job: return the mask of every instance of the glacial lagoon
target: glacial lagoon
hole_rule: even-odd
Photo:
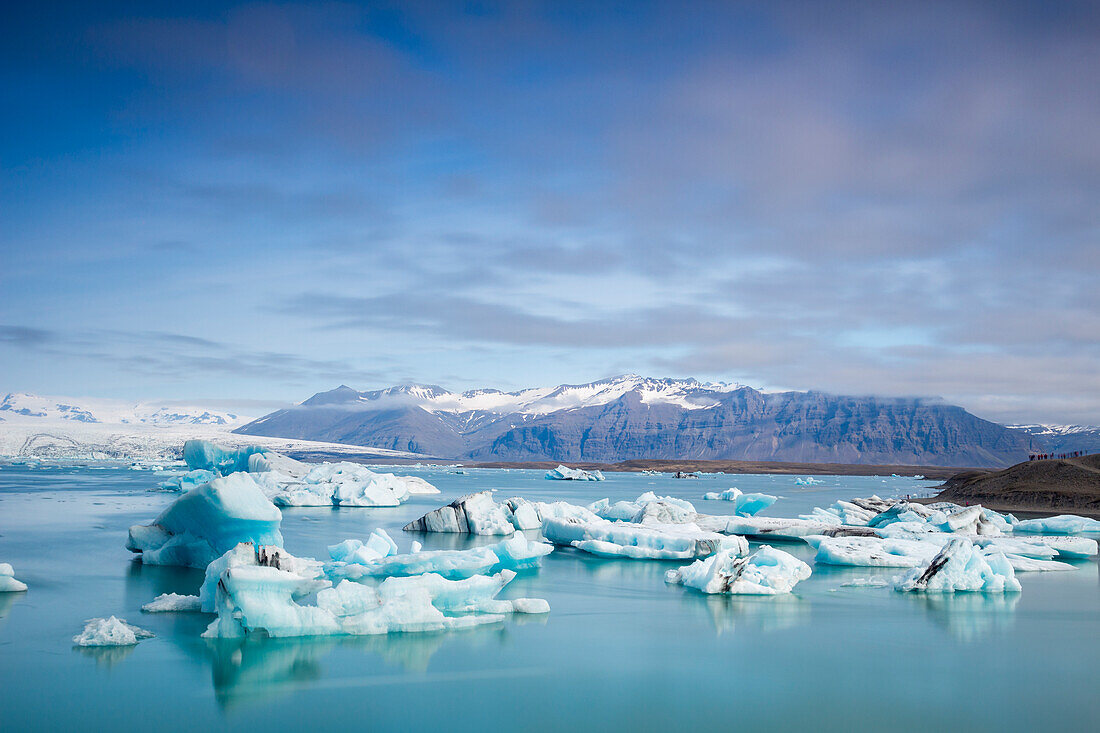
[[[1021,594],[903,594],[886,587],[844,585],[859,578],[893,578],[897,569],[813,566],[813,574],[786,597],[713,597],[663,582],[665,571],[684,562],[603,559],[562,547],[506,587],[501,598],[544,597],[552,608],[547,616],[517,616],[500,625],[438,633],[356,638],[209,641],[199,637],[212,617],[198,614],[143,614],[139,608],[161,593],[195,594],[203,576],[199,570],[141,565],[125,548],[128,527],[151,520],[178,495],[148,492],[164,474],[120,468],[2,466],[0,470],[0,562],[12,563],[29,592],[0,594],[0,728],[7,730],[85,730],[89,729],[250,730],[290,726],[321,730],[623,730],[711,729],[928,730],[946,726],[976,730],[1088,729],[1100,718],[1092,676],[1100,653],[1100,577],[1096,560],[1080,562],[1073,572],[1021,573]],[[497,543],[500,538],[401,532],[405,523],[466,493],[486,489],[540,501],[632,500],[646,490],[690,500],[702,513],[729,513],[728,502],[702,500],[703,493],[734,487],[781,497],[763,516],[794,516],[853,496],[924,494],[933,483],[904,478],[824,477],[821,485],[797,486],[793,475],[706,476],[696,479],[609,473],[605,482],[546,481],[540,471],[400,467],[394,471],[424,477],[444,494],[414,497],[396,508],[284,508],[284,546],[295,555],[325,557],[327,546],[384,527],[404,550],[415,539],[431,550]],[[75,648],[71,640],[88,617],[116,615],[157,634],[133,647]],[[814,552],[802,543],[781,546],[811,564]]]

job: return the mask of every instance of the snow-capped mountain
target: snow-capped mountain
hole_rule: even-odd
[[[444,457],[489,460],[615,461],[636,458],[670,458],[780,460],[978,466],[1006,465],[1024,459],[1037,445],[1031,436],[978,418],[962,409],[933,400],[835,396],[812,392],[765,393],[743,385],[703,383],[692,379],[663,379],[627,375],[585,384],[535,388],[512,392],[484,389],[455,394],[435,385],[406,385],[362,393],[346,386],[315,395],[294,407],[269,414],[234,431],[244,434],[304,438],[404,450]]]
[[[245,422],[249,419],[232,413],[191,406],[166,406],[162,404],[142,403],[130,403],[112,400],[44,396],[25,393],[8,393],[0,402],[0,414],[33,419],[128,425],[181,426],[185,425],[234,426]]]
[[[1022,425],[1009,425],[1010,429],[1022,432],[1032,437],[1041,444],[1043,452],[1054,453],[1068,453],[1078,451],[1089,453],[1100,452],[1100,426],[1078,425],[1024,424]]]

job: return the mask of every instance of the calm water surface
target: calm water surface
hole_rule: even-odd
[[[550,555],[539,572],[518,577],[501,597],[536,596],[550,601],[551,615],[458,632],[347,639],[208,642],[199,636],[211,618],[200,614],[142,614],[139,607],[162,592],[197,593],[202,571],[137,565],[124,547],[128,526],[151,520],[174,496],[147,492],[163,475],[118,469],[0,467],[0,562],[11,562],[30,592],[0,595],[0,730],[253,730],[260,726],[317,730],[668,730],[672,729],[959,730],[1097,729],[1100,704],[1093,679],[1100,656],[1100,577],[1095,561],[1069,573],[1021,574],[1023,593],[1001,597],[904,595],[885,588],[841,587],[847,579],[891,575],[891,570],[814,567],[814,575],[786,598],[711,597],[663,583],[664,571],[678,563],[606,560],[564,549]],[[702,492],[734,487],[782,496],[766,514],[789,517],[852,495],[905,495],[930,485],[909,479],[825,477],[825,485],[797,487],[790,476],[719,476],[690,480],[611,473],[603,483],[550,482],[534,471],[470,470],[465,476],[434,468],[402,471],[423,476],[443,490],[443,496],[417,497],[399,508],[284,509],[284,544],[295,555],[327,557],[325,546],[384,526],[405,550],[413,538],[429,549],[491,543],[500,539],[402,533],[402,524],[463,494],[486,488],[539,500],[632,499],[647,489],[689,499],[704,513],[728,513],[729,503],[701,501]],[[86,618],[115,614],[154,632],[157,637],[130,648],[80,649],[70,643]],[[789,544],[783,548],[809,560],[810,548]]]

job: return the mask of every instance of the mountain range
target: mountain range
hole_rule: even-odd
[[[1092,428],[1009,427],[982,419],[961,408],[933,399],[835,395],[811,391],[764,392],[742,385],[626,375],[590,383],[504,392],[488,388],[455,394],[435,385],[406,385],[362,393],[346,386],[318,394],[293,407],[277,411],[236,429],[236,433],[336,442],[414,452],[445,458],[491,461],[578,461],[611,462],[640,458],[671,459],[757,460],[985,467],[1011,465],[1072,436],[1079,444],[1100,447],[1100,430]]]
[[[235,414],[200,407],[180,406],[168,406],[150,403],[132,403],[114,400],[41,396],[27,393],[16,392],[6,394],[0,402],[0,420],[6,415],[10,417],[35,418],[92,424],[145,425],[164,427],[173,426],[201,425],[227,427],[239,424],[248,420]]]

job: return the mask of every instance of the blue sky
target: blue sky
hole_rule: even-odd
[[[754,385],[858,393],[941,396],[992,419],[1100,423],[1100,14],[1092,3],[429,3],[188,5],[149,3],[42,4],[12,9],[0,44],[0,390],[132,398],[203,399],[257,408],[296,400],[343,382],[365,389],[411,380],[461,388],[581,382],[625,372],[744,381]]]

